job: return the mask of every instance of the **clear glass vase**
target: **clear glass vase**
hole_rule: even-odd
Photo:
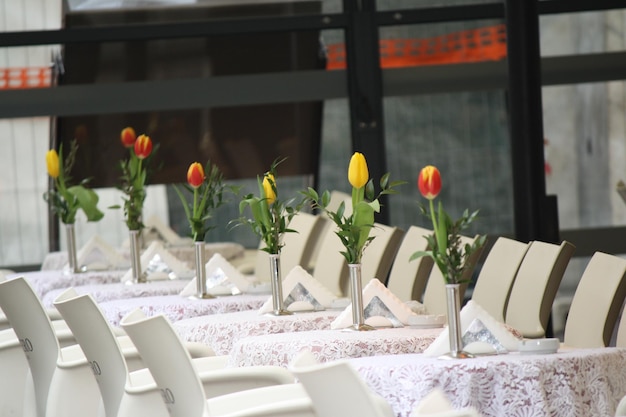
[[[132,276],[132,283],[147,283],[147,275],[142,271],[141,258],[141,230],[129,230],[130,246],[130,252]]]
[[[447,314],[449,338],[450,350],[444,357],[458,359],[469,358],[474,356],[464,351],[463,352],[462,331],[460,317],[460,284],[446,284],[447,310]]]
[[[365,324],[365,320],[363,308],[362,293],[362,268],[361,264],[348,264],[349,271],[350,285],[350,293],[353,323],[347,330],[364,331],[375,330],[375,327]]]
[[[284,299],[283,298],[281,274],[280,261],[280,254],[269,254],[270,275],[272,295],[272,311],[270,314],[275,316],[284,315],[290,315],[293,313],[288,310],[284,309],[283,304]]]

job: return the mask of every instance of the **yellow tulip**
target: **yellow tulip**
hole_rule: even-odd
[[[349,164],[348,174],[348,178],[350,183],[353,187],[358,189],[364,187],[367,183],[369,179],[369,174],[367,165],[366,160],[363,154],[358,152],[355,152],[352,157]]]
[[[58,178],[59,174],[59,158],[56,150],[52,149],[46,153],[46,162],[48,174],[53,178]]]
[[[269,205],[273,204],[276,199],[276,194],[272,187],[272,183],[276,187],[274,175],[270,174],[265,174],[263,181],[263,188],[265,196]]]

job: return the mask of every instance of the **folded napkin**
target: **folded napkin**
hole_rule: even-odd
[[[410,307],[396,296],[377,279],[373,278],[363,289],[363,311],[365,323],[377,327],[402,327],[408,324],[409,317],[415,314]],[[353,324],[352,313],[352,305],[350,304],[331,324],[331,329],[340,329],[349,327]]]
[[[156,215],[152,215],[145,223],[145,227],[142,233],[146,242],[159,241],[163,242],[168,246],[175,246],[188,245],[193,241],[189,238],[184,238],[178,235],[176,232],[163,222],[161,218]]]
[[[83,247],[77,251],[77,264],[82,268],[89,270],[124,269],[129,267],[129,261],[112,246],[105,241],[100,236],[96,235],[89,239]]]
[[[305,269],[300,266],[295,266],[287,275],[282,282],[283,298],[283,307],[288,310],[293,311],[320,311],[331,307],[336,296],[308,273]],[[273,301],[271,296],[259,310],[259,314],[265,314],[273,311]]]
[[[140,260],[143,272],[147,274],[147,280],[157,280],[174,279],[188,277],[192,274],[188,266],[173,255],[164,247],[162,242],[158,241],[153,241],[141,255]],[[129,269],[126,274],[121,278],[123,283],[132,280],[132,269]]]
[[[491,349],[491,353],[506,353],[518,350],[519,337],[513,334],[505,324],[498,321],[485,310],[480,305],[471,299],[461,310],[460,315],[463,347],[468,347],[472,345],[481,346],[489,345]],[[423,353],[428,356],[438,356],[449,352],[449,336],[448,331],[444,331],[437,338]]]
[[[461,409],[454,409],[452,405],[441,388],[435,388],[420,401],[409,417],[480,417],[480,414],[472,407],[468,407]]]
[[[208,294],[217,295],[236,295],[248,291],[250,284],[249,280],[231,264],[220,254],[216,252],[205,265],[206,275],[206,286]],[[188,285],[181,291],[180,295],[184,297],[194,296],[197,292],[197,280],[195,276]]]

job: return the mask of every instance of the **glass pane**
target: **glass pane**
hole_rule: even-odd
[[[440,198],[449,214],[454,218],[459,217],[465,209],[480,210],[479,219],[466,234],[502,234],[509,235],[513,233],[513,216],[511,159],[504,92],[499,91],[485,92],[444,94],[399,98],[386,98],[385,103],[385,126],[387,145],[388,166],[393,177],[408,181],[399,195],[391,196],[391,223],[405,229],[414,224],[432,228],[432,224],[420,214],[419,205],[425,201],[417,189],[416,182],[419,171],[423,166],[431,164],[437,166],[442,174],[443,186]]]
[[[626,19],[626,10],[607,10],[609,11],[586,12],[550,15],[544,15],[540,17],[540,32],[541,52],[542,56],[553,56],[622,51],[626,50],[626,31],[624,23]]]

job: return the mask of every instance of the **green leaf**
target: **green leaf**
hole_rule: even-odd
[[[367,203],[360,201],[353,210],[353,225],[358,231],[358,240],[356,243],[356,249],[359,250],[363,247],[369,235],[371,228],[374,223],[374,209]]]
[[[86,215],[88,221],[98,221],[105,215],[97,208],[97,204],[99,199],[97,194],[92,190],[79,185],[70,187],[67,191],[74,196],[78,202],[78,205]]]

